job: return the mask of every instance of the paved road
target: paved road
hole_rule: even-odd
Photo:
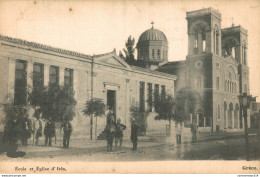
[[[83,141],[81,140],[74,141],[75,144],[80,144],[83,146],[72,147],[69,149],[61,149],[58,147],[38,147],[36,148],[32,146],[18,148],[19,151],[25,151],[26,155],[20,158],[16,159],[20,161],[33,159],[43,161],[48,161],[55,160],[62,161],[70,159],[71,160],[98,161],[138,161],[161,160],[245,160],[245,140],[241,137],[237,137],[239,138],[219,140],[202,141],[195,143],[185,143],[175,146],[173,150],[165,143],[163,138],[157,139],[150,142],[148,140],[139,142],[140,148],[136,151],[132,151],[130,142],[125,142],[125,146],[123,147],[122,151],[115,151],[110,153],[106,153],[105,141],[101,141],[97,142],[98,146],[97,147],[85,146]],[[260,160],[259,146],[255,135],[250,138],[250,152],[251,160]],[[1,158],[9,159],[9,158],[1,154]]]

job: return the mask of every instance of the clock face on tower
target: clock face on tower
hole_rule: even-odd
[[[203,64],[203,62],[201,61],[197,61],[195,64],[196,69],[197,68],[201,68]]]

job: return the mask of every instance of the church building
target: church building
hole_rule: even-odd
[[[221,29],[221,14],[212,8],[207,8],[186,13],[188,42],[188,53],[185,60],[181,61],[169,62],[163,65],[156,70],[175,75],[177,75],[176,90],[176,94],[184,94],[189,95],[189,99],[187,100],[187,104],[193,104],[193,110],[189,110],[190,116],[190,122],[195,120],[198,123],[200,131],[237,130],[244,128],[244,122],[242,116],[242,110],[239,106],[238,94],[245,93],[249,94],[249,71],[247,53],[247,48],[248,44],[247,39],[248,35],[247,30],[240,26],[235,26],[232,23],[232,27]],[[248,118],[248,124],[250,128],[250,118]]]

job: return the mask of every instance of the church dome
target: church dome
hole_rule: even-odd
[[[153,28],[149,29],[142,33],[139,38],[138,42],[149,41],[166,41],[164,42],[168,43],[167,40],[167,39],[164,33],[161,31],[157,29],[156,29]]]

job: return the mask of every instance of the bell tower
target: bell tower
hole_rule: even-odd
[[[195,55],[205,53],[212,53],[216,55],[221,55],[221,22],[221,14],[217,11],[212,8],[204,8],[204,9],[188,12],[186,13],[186,17],[188,24],[188,55]]]
[[[247,52],[248,40],[248,31],[240,26],[235,26],[232,23],[232,27],[228,28],[222,29],[222,54],[223,58],[231,56],[239,64],[238,68],[239,80],[239,84],[240,88],[239,89],[239,93],[249,93],[249,73]]]

